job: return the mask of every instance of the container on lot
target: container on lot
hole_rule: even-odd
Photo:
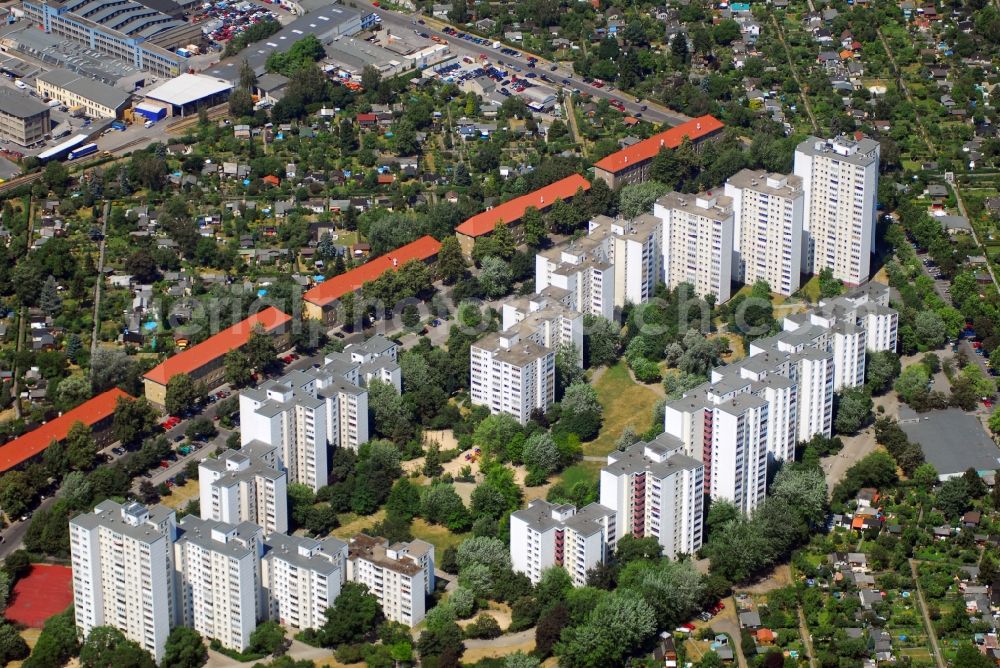
[[[154,122],[165,118],[168,110],[163,106],[146,101],[145,101],[135,106],[135,112],[139,115]]]
[[[72,150],[68,155],[68,159],[72,160],[96,153],[98,148],[96,143],[91,143]]]

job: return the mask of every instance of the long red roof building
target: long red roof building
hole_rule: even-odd
[[[273,336],[286,330],[292,317],[273,307],[269,307],[261,311],[191,347],[170,357],[144,375],[145,394],[150,401],[162,406],[165,402],[165,387],[171,378],[180,374],[188,374],[196,381],[200,380],[210,384],[217,376],[221,378],[222,360],[230,350],[240,348],[246,344],[255,328],[259,326],[264,332]]]
[[[437,240],[430,236],[424,236],[391,252],[370,260],[364,264],[339,275],[326,280],[304,293],[307,315],[317,319],[322,319],[322,309],[349,293],[359,289],[366,283],[376,280],[386,272],[397,270],[408,262],[415,260],[430,262],[436,257],[441,245]]]
[[[695,145],[721,134],[725,126],[722,122],[710,115],[704,115],[662,132],[607,156],[594,165],[596,177],[602,179],[613,189],[626,185],[647,180],[649,164],[662,148],[674,149],[680,146],[686,139]]]
[[[475,238],[491,233],[498,223],[508,226],[518,225],[527,208],[533,207],[543,212],[559,200],[569,200],[581,190],[588,191],[591,186],[590,182],[579,174],[574,174],[525,195],[514,198],[469,218],[456,228],[457,235],[464,252],[470,254]]]
[[[5,444],[0,447],[0,472],[5,472],[18,466],[43,452],[54,441],[61,442],[66,438],[75,423],[80,422],[98,432],[104,427],[109,426],[119,398],[134,399],[130,395],[116,387],[92,398],[60,416]]]

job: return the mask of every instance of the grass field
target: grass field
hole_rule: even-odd
[[[631,424],[639,434],[650,428],[653,407],[660,395],[648,387],[638,384],[631,379],[626,364],[622,361],[607,370],[594,385],[599,400],[604,409],[604,419],[602,428],[598,436],[594,441],[583,444],[584,454],[602,456],[613,450],[615,442],[627,425]]]
[[[819,280],[818,275],[808,279],[810,280],[801,286],[799,292],[803,298],[807,299],[809,302],[814,303],[818,301],[820,296],[820,291]]]
[[[467,533],[462,533],[456,534],[451,532],[444,526],[430,524],[421,518],[415,518],[412,524],[411,530],[414,537],[428,542],[433,544],[435,548],[435,555],[441,555],[449,547],[455,547],[471,535]]]
[[[585,481],[591,481],[595,482],[598,480],[600,471],[605,464],[605,462],[583,461],[566,468],[558,478],[567,487],[571,487],[578,482]]]
[[[175,510],[183,509],[190,501],[199,497],[199,482],[195,479],[189,479],[183,486],[171,488],[171,494],[161,498],[161,503]]]
[[[346,540],[367,529],[385,517],[385,510],[381,509],[372,515],[368,516],[359,516],[353,513],[345,513],[338,516],[340,522],[340,526],[332,531],[332,535],[343,540]]]

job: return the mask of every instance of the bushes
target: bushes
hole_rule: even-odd
[[[491,639],[499,637],[502,633],[502,629],[497,621],[493,616],[486,614],[480,614],[473,623],[465,628],[465,638]]]

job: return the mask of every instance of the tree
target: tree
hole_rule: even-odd
[[[248,651],[255,653],[269,655],[282,653],[287,644],[291,644],[286,638],[284,628],[276,621],[270,620],[262,623],[250,634]]]
[[[696,571],[691,561],[680,562],[667,560],[656,562],[635,561],[623,568],[619,577],[619,587],[633,590],[639,592],[656,613],[658,626],[666,628],[674,627],[682,622],[695,612],[702,597],[703,588],[701,575]]]
[[[841,434],[853,434],[858,432],[872,414],[873,403],[871,397],[866,390],[859,388],[847,388],[840,393],[835,420],[836,431]]]
[[[229,97],[229,112],[232,117],[238,119],[253,115],[254,107],[254,103],[250,92],[243,89],[237,88],[232,91]]]
[[[621,434],[614,444],[617,451],[624,451],[641,440],[637,434],[633,426],[629,423],[623,430]]]
[[[910,403],[922,393],[926,393],[928,383],[930,378],[926,369],[923,365],[916,364],[908,367],[903,371],[893,385],[893,388],[904,402]]]
[[[166,386],[165,407],[168,414],[176,416],[184,414],[192,410],[197,404],[201,397],[202,393],[188,374],[180,372],[169,379]]]
[[[17,518],[27,510],[31,501],[34,497],[34,493],[29,484],[27,477],[23,471],[13,470],[0,475],[0,509],[10,518]]]
[[[252,368],[249,358],[239,348],[234,348],[227,353],[224,360],[225,376],[227,382],[233,386],[238,388],[248,385],[252,379]]]
[[[588,368],[595,368],[599,366],[610,366],[618,359],[620,352],[620,327],[607,319],[589,314],[584,315],[584,355],[585,363]]]
[[[378,69],[371,65],[366,65],[363,69],[361,77],[361,85],[365,91],[373,93],[379,89],[381,81],[381,74]]]
[[[474,615],[476,603],[474,594],[469,590],[458,586],[448,599],[448,603],[455,612],[455,616],[459,619],[466,619]]]
[[[113,432],[116,439],[127,445],[137,443],[151,433],[156,424],[157,414],[152,405],[143,397],[134,400],[121,397],[117,399],[113,420]]]
[[[826,299],[835,297],[842,293],[844,289],[843,282],[835,278],[831,268],[827,267],[821,270],[818,276],[818,280],[820,291],[819,295],[821,299]]]
[[[947,335],[946,325],[942,319],[936,312],[928,310],[924,310],[919,312],[914,320],[914,331],[920,344],[929,348],[937,348],[943,343]]]
[[[431,523],[443,525],[452,531],[459,532],[467,530],[470,524],[469,514],[460,496],[456,493],[452,484],[442,482],[433,484],[423,492],[420,507],[420,515],[426,520]]]
[[[467,264],[457,238],[453,235],[449,235],[442,241],[438,253],[436,269],[439,275],[445,284],[452,285],[465,275]]]
[[[899,376],[901,367],[899,357],[892,351],[868,351],[865,369],[865,381],[873,395],[879,395],[885,392],[891,387],[894,380]]]
[[[119,668],[126,666],[133,668],[156,668],[155,663],[149,653],[136,643],[126,638],[122,632],[115,628],[104,626],[100,626],[92,629],[81,647],[80,654],[80,663],[83,668]]]
[[[93,466],[97,453],[97,446],[90,428],[81,422],[75,422],[64,440],[67,465],[74,470],[81,471],[89,470]]]
[[[248,359],[253,368],[261,372],[265,371],[271,367],[275,362],[277,357],[277,350],[273,338],[268,335],[258,328],[251,333],[245,346],[245,352]]]
[[[420,490],[410,482],[408,478],[404,477],[396,481],[388,497],[386,504],[386,515],[396,517],[408,522],[416,515],[420,508]]]
[[[58,402],[60,406],[67,410],[77,406],[87,400],[91,395],[91,384],[89,380],[81,375],[72,375],[59,382],[57,389]]]
[[[488,297],[494,299],[504,296],[509,292],[513,278],[509,264],[499,257],[489,256],[482,259],[479,282]]]
[[[600,428],[602,418],[603,408],[598,400],[596,392],[592,386],[586,383],[576,383],[567,387],[561,402],[562,414],[559,425],[570,432],[578,435],[581,440],[588,440],[596,436]]]
[[[631,590],[618,590],[601,599],[581,625],[566,628],[556,651],[560,658],[560,664],[588,668],[601,668],[605,666],[620,665],[624,659],[649,639],[656,631],[656,613],[639,594]]]
[[[638,560],[650,561],[659,559],[662,555],[662,547],[655,538],[650,537],[644,538],[637,538],[627,534],[620,539],[616,548],[615,559],[620,565],[624,566],[633,561]]]
[[[619,212],[625,219],[632,219],[651,210],[654,202],[659,198],[671,190],[670,186],[655,180],[651,180],[623,187],[619,194]]]
[[[956,668],[992,668],[994,661],[981,652],[972,643],[966,642],[960,645],[955,657],[953,664]]]
[[[26,642],[20,635],[15,627],[7,622],[0,625],[0,665],[6,665],[11,662],[25,659],[30,655],[30,650]]]
[[[324,647],[332,647],[347,643],[361,642],[371,637],[384,617],[376,595],[369,592],[367,585],[348,581],[343,587],[332,608],[327,608],[325,624],[317,631],[313,632]]]
[[[174,668],[199,668],[207,662],[208,658],[207,650],[200,634],[193,629],[188,627],[178,626],[171,631],[165,643],[162,665]]]
[[[537,432],[528,438],[524,445],[523,452],[523,461],[529,470],[536,470],[548,474],[556,472],[561,466],[561,459],[559,451],[553,438],[547,432]]]
[[[59,295],[57,282],[54,276],[49,275],[43,284],[39,299],[39,307],[49,316],[54,318],[59,314],[62,300]]]
[[[968,509],[971,503],[971,496],[968,484],[963,476],[950,479],[943,483],[935,499],[935,507],[943,513],[950,519],[960,516]]]
[[[786,501],[789,506],[796,508],[797,513],[813,524],[819,524],[827,515],[827,487],[825,477],[821,469],[817,468],[803,468],[783,467],[774,478],[768,493],[770,497]],[[713,510],[718,503],[713,503]]]
[[[921,487],[925,489],[929,489],[938,483],[939,478],[939,474],[933,465],[929,463],[923,463],[916,468],[911,476],[913,481]]]
[[[124,350],[99,347],[91,358],[90,375],[94,393],[100,393],[117,386],[122,386],[127,392],[131,384],[137,385],[132,394],[140,394],[136,365],[133,359],[126,354]]]
[[[425,456],[425,460],[422,472],[426,476],[430,478],[434,478],[442,474],[444,469],[441,463],[440,449],[438,444],[434,442],[429,447]]]
[[[71,605],[67,610],[52,617],[47,620],[30,656],[23,664],[23,668],[58,668],[66,664],[70,658],[77,655],[79,651],[79,645],[75,623],[74,609]]]

